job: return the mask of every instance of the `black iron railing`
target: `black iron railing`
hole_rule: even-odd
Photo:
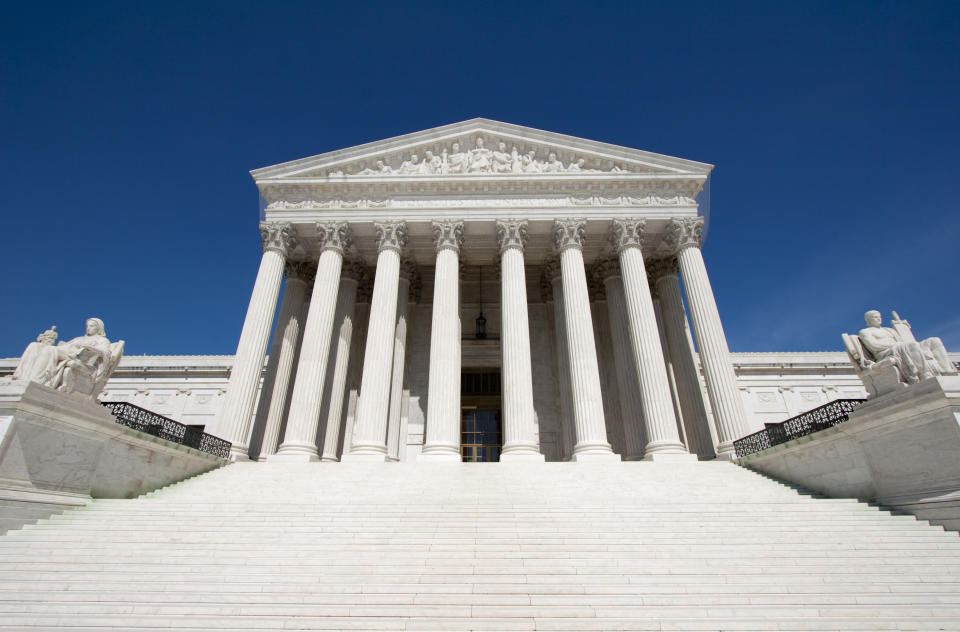
[[[866,399],[838,399],[776,424],[767,424],[765,429],[734,441],[734,447],[739,458],[833,426],[848,420],[850,413]]]
[[[117,423],[175,443],[194,448],[221,458],[228,458],[232,443],[205,433],[203,425],[186,425],[127,402],[101,402],[116,417]]]

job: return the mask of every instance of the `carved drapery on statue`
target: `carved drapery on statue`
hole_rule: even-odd
[[[36,340],[27,347],[12,377],[15,381],[33,381],[66,393],[78,393],[95,398],[100,393],[122,357],[124,341],[112,343],[106,338],[102,319],[91,318],[86,321],[86,334],[66,342],[55,343],[57,334],[54,327],[40,334]]]
[[[855,336],[842,334],[848,355],[871,398],[876,397],[931,377],[957,374],[957,370],[948,359],[946,350],[940,338],[932,337],[919,342],[915,338],[908,322],[893,311],[892,327],[882,327],[882,315],[876,310],[870,310],[864,315],[867,326]]]

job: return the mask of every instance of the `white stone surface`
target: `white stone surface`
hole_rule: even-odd
[[[527,235],[527,222],[507,221],[498,223],[498,239],[501,257],[501,304],[503,312],[502,336],[503,432],[503,444],[500,460],[508,461],[521,459],[543,461],[536,438],[536,428],[533,400],[533,387],[525,270],[523,253]]]
[[[434,243],[436,254],[435,277],[430,344],[428,407],[427,412],[424,448],[420,456],[420,460],[460,461],[460,406],[461,330],[459,314],[459,253],[463,243],[463,222],[439,222],[434,224]]]
[[[0,624],[11,628],[80,626],[105,628],[218,629],[566,630],[820,630],[956,629],[960,620],[960,542],[955,535],[862,503],[813,498],[728,463],[489,464],[474,466],[417,463],[384,465],[238,463],[140,499],[100,501],[0,539]]]
[[[301,346],[284,436],[278,451],[270,458],[289,460],[319,460],[316,440],[328,357],[336,308],[344,251],[350,247],[352,236],[346,223],[329,223],[316,225],[322,247]]]
[[[295,243],[295,235],[291,225],[283,223],[260,223],[261,237],[264,251],[238,344],[237,351],[230,375],[230,380],[217,422],[217,429],[221,436],[232,443],[231,458],[243,460],[248,458],[247,450],[251,419],[253,412],[282,278],[285,259],[290,249]]]
[[[333,373],[331,379],[330,400],[321,457],[321,461],[335,461],[339,460],[340,433],[350,365],[350,358],[353,339],[357,290],[360,277],[364,271],[354,261],[347,266],[351,271],[341,279],[337,297],[337,306],[334,323],[336,348]]]

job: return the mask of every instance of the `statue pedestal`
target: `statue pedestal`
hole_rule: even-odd
[[[63,393],[35,382],[5,381],[0,384],[0,531],[17,527],[17,516],[24,516],[25,502],[47,507],[46,515],[33,516],[33,521],[69,507],[86,503],[92,498],[131,498],[215,468],[225,463],[222,459],[118,424],[108,410],[91,397],[72,393]]]
[[[831,428],[775,446],[738,460],[741,465],[834,497],[850,497],[875,502],[907,511],[948,529],[960,530],[960,396],[960,376],[945,376],[928,379],[867,401],[850,414],[849,420]]]

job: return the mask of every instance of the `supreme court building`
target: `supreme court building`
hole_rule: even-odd
[[[261,226],[263,253],[215,432],[232,443],[234,459],[461,461],[730,458],[733,440],[747,433],[747,424],[717,307],[701,253],[703,221],[696,202],[712,169],[711,165],[483,119],[462,122],[252,171],[265,203]]]

